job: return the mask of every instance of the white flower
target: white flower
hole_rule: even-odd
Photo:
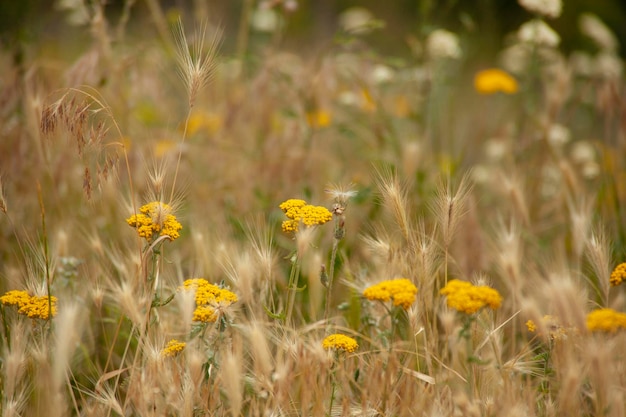
[[[532,43],[540,46],[557,47],[560,42],[560,37],[552,28],[543,21],[538,19],[534,19],[523,24],[518,31],[518,37],[521,42]]]
[[[585,52],[580,51],[576,51],[571,54],[569,59],[570,63],[570,67],[572,68],[574,73],[581,76],[591,76],[593,72],[593,60],[591,56]]]
[[[488,140],[485,144],[485,151],[486,155],[490,160],[494,161],[498,161],[502,159],[509,151],[509,145],[506,140],[495,138]]]
[[[338,96],[338,100],[342,105],[349,106],[356,106],[359,102],[359,97],[354,92],[350,91],[342,91]]]
[[[574,162],[580,164],[584,164],[590,162],[595,162],[596,152],[593,145],[587,141],[579,141],[574,143],[570,152],[571,157]]]
[[[59,0],[57,4],[58,8],[69,12],[67,16],[68,22],[72,25],[78,26],[88,24],[91,18],[89,11],[87,7],[83,1],[79,0]]]
[[[597,177],[600,173],[600,165],[597,163],[593,161],[584,164],[582,168],[582,174],[584,178],[588,179],[592,179]]]
[[[598,47],[604,51],[615,52],[618,48],[619,44],[617,39],[613,33],[596,15],[589,13],[583,13],[579,19],[579,25],[581,32],[595,42]]]
[[[535,13],[548,17],[553,18],[560,17],[562,10],[562,0],[518,0],[518,3],[524,8],[530,12]]]
[[[547,136],[548,141],[551,145],[555,147],[559,147],[566,143],[570,140],[570,132],[568,128],[560,124],[556,123],[551,125],[548,131]]]
[[[395,75],[393,69],[385,65],[379,64],[374,67],[372,71],[370,76],[373,83],[378,84],[382,84],[391,81]]]
[[[368,10],[361,7],[351,7],[342,13],[339,18],[340,25],[345,32],[356,34],[360,34],[367,33],[371,31],[370,23],[374,20],[372,13]]]
[[[429,55],[435,59],[442,58],[447,58],[458,59],[461,55],[461,51],[459,39],[454,33],[442,29],[438,29],[430,33],[426,41],[426,48]]]
[[[605,53],[607,52],[598,54],[595,58],[595,62],[594,69],[595,74],[603,78],[610,79],[617,79],[622,76],[623,68],[623,62],[616,56],[612,53]]]
[[[276,11],[272,9],[262,7],[255,10],[252,16],[251,23],[252,27],[256,30],[260,32],[272,33],[279,27],[280,23],[280,17]]]
[[[500,55],[500,61],[502,66],[507,70],[515,74],[522,74],[527,69],[529,60],[532,52],[527,44],[517,43],[503,50]]]

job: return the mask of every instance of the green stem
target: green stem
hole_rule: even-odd
[[[46,223],[45,214],[45,209],[43,201],[41,186],[39,182],[37,182],[37,187],[40,206],[41,215],[42,223],[42,236],[44,255],[44,259],[45,277],[48,301],[48,316],[47,320],[51,320],[52,316],[51,295],[51,286],[49,252],[48,244]]]
[[[393,309],[389,309],[385,303],[381,302],[383,306],[387,312],[390,318],[391,322],[391,326],[390,337],[388,343],[387,350],[388,348],[388,354],[384,364],[383,365],[383,370],[384,382],[383,395],[381,407],[381,411],[382,415],[386,415],[386,407],[388,395],[389,385],[389,378],[388,373],[389,361],[391,357],[393,349],[393,341],[395,334],[395,319],[393,315]]]
[[[332,416],[332,409],[334,401],[336,389],[336,381],[334,377],[335,369],[336,367],[334,362],[333,364],[330,375],[331,383],[331,394],[329,406],[328,411],[328,417]],[[335,362],[338,358],[338,355],[339,354],[335,353]]]
[[[461,337],[463,337],[466,341],[466,359],[468,367],[468,392],[470,399],[474,398],[475,383],[474,376],[474,372],[473,353],[471,337],[471,328],[474,318],[472,315],[466,315],[463,319],[463,327],[460,332]]]
[[[332,293],[332,289],[334,278],[334,269],[338,247],[339,241],[338,239],[333,239],[333,244],[330,261],[328,280],[326,291],[326,302],[324,316],[324,322],[327,322],[329,317],[330,312],[330,308]]]
[[[7,346],[9,353],[11,350],[10,327],[7,322],[5,314],[5,310],[4,305],[0,304],[0,313],[1,313],[4,330],[4,334],[6,339]]]
[[[297,284],[299,273],[300,268],[300,264],[297,253],[295,253],[292,258],[292,266],[289,279],[288,286],[288,298],[286,315],[285,319],[285,323],[290,323],[294,305],[295,301],[295,297],[297,290]]]

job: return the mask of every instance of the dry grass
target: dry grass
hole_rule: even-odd
[[[205,416],[361,415],[368,416],[622,416],[626,411],[625,332],[590,332],[586,315],[597,307],[626,311],[623,289],[608,285],[612,269],[626,259],[624,79],[605,66],[623,62],[609,49],[587,56],[590,67],[583,71],[577,58],[553,46],[516,42],[530,61],[518,72],[502,63],[520,83],[517,94],[480,94],[472,89],[469,65],[452,50],[429,51],[388,65],[356,34],[349,34],[354,43],[333,44],[318,56],[298,56],[272,47],[258,52],[245,30],[236,59],[218,53],[221,31],[206,25],[188,33],[179,21],[166,43],[123,35],[127,14],[115,30],[108,27],[103,9],[95,7],[89,20],[94,46],[85,48],[75,62],[35,63],[24,72],[2,65],[5,77],[0,85],[0,213],[1,293],[24,289],[31,295],[58,297],[58,314],[50,320],[27,317],[9,303],[0,304],[0,384],[2,414],[8,416]],[[455,278],[496,289],[503,298],[499,307],[466,314],[449,307],[439,290]],[[294,197],[333,212],[332,222],[284,234],[280,203]],[[362,291],[372,284],[401,277],[409,278],[419,291],[408,309],[365,299]],[[180,288],[187,279],[202,277],[238,298],[209,303],[211,321],[197,319],[198,295]],[[160,227],[144,238],[125,221],[153,200],[167,204],[145,218]],[[351,336],[360,346],[354,353],[322,348],[322,341],[330,332]],[[151,12],[160,36],[167,36],[165,15],[150,1]],[[174,338],[187,343],[182,351],[164,355],[167,343]],[[243,48],[262,58],[250,69]],[[171,215],[183,229],[169,228]],[[537,325],[533,333],[525,327],[528,319]]]

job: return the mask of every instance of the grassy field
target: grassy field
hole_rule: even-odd
[[[357,11],[343,16],[341,29],[325,47],[297,54],[281,47],[281,30],[270,11],[243,16],[239,33],[226,35],[217,26],[178,19],[174,13],[153,8],[148,34],[127,25],[124,12],[112,22],[99,5],[82,12],[74,6],[88,42],[37,40],[20,61],[3,51],[0,87],[0,314],[0,384],[2,416],[626,416],[626,298],[621,283],[626,277],[626,111],[623,63],[615,35],[594,15],[581,13],[579,29],[587,44],[566,54],[550,24],[561,2],[526,2],[519,2],[537,15],[507,37],[505,48],[489,62],[472,58],[478,47],[442,27],[421,38],[406,36],[410,51],[405,57],[388,57],[371,48],[366,39],[382,29],[379,22]],[[219,48],[234,44],[231,54]]]

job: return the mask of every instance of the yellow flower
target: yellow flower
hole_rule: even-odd
[[[57,313],[56,303],[58,298],[54,296],[30,296],[26,291],[20,290],[12,290],[0,297],[0,302],[5,305],[12,305],[17,306],[19,314],[25,315],[30,318],[38,318],[46,320],[51,316],[54,317]]]
[[[540,333],[543,335],[548,337],[552,340],[561,340],[567,338],[568,334],[577,333],[577,330],[573,327],[566,327],[561,324],[560,320],[556,317],[550,315],[546,315],[542,317],[540,325]],[[530,332],[537,332],[537,324],[531,320],[526,321],[526,326]]]
[[[308,227],[324,224],[332,219],[332,214],[327,208],[319,206],[308,205],[305,200],[297,199],[289,199],[280,204],[279,207],[290,220],[283,221],[282,226],[282,230],[285,232],[297,232],[300,221]]]
[[[187,279],[179,289],[184,290],[195,290],[195,298],[196,308],[193,314],[193,321],[206,322],[215,322],[219,316],[218,311],[236,302],[238,298],[236,294],[226,289],[221,288],[213,284],[202,278]]]
[[[190,136],[202,131],[211,134],[218,132],[222,128],[223,122],[222,116],[216,113],[207,111],[194,111],[191,115],[187,124],[187,134]]]
[[[346,352],[353,352],[357,350],[359,346],[355,339],[345,335],[341,334],[333,334],[328,336],[323,340],[322,345],[324,349],[329,350],[329,349],[342,350]]]
[[[136,228],[139,236],[144,238],[148,241],[152,240],[153,236],[157,235],[162,236],[168,236],[170,240],[175,240],[180,236],[179,232],[183,227],[177,220],[175,216],[171,214],[172,208],[167,204],[155,201],[145,205],[140,208],[140,213],[134,214],[125,221],[131,226]]]
[[[626,280],[626,263],[621,263],[613,270],[610,276],[610,282],[611,286],[615,286],[619,285],[623,282],[622,281]]]
[[[215,309],[209,306],[201,305],[194,310],[193,315],[192,321],[198,322],[211,323],[217,321],[218,315]]]
[[[484,307],[488,306],[493,309],[497,308],[501,305],[502,297],[496,290],[487,286],[475,286],[471,283],[454,279],[450,281],[444,288],[440,290],[440,294],[447,296],[447,305],[455,309],[460,312],[468,314],[472,314]]]
[[[477,92],[481,94],[493,94],[498,92],[502,92],[506,94],[515,94],[518,90],[518,83],[512,76],[502,70],[493,68],[481,71],[476,74],[474,80],[474,86]]]
[[[365,112],[369,113],[373,113],[376,111],[377,107],[376,103],[370,91],[366,88],[361,90],[361,107]]]
[[[410,103],[407,97],[403,95],[400,95],[394,98],[394,107],[393,105],[394,112],[397,117],[404,118],[409,116],[411,112],[411,108]]]
[[[332,120],[332,114],[328,111],[324,109],[315,109],[317,110],[308,111],[306,114],[306,120],[310,127],[315,128],[322,128],[327,127],[331,124]]]
[[[588,330],[592,331],[615,332],[621,328],[626,328],[626,314],[614,310],[609,308],[601,308],[588,313],[586,323]]]
[[[161,351],[161,355],[164,357],[170,357],[177,356],[186,347],[186,343],[180,341],[176,339],[171,339],[167,344],[165,348]]]
[[[305,200],[299,199],[288,199],[279,205],[279,207],[285,214],[285,215],[293,220],[301,208],[307,204]]]
[[[21,290],[13,290],[9,291],[0,297],[0,302],[5,305],[14,305],[20,308],[25,305],[29,303],[31,297],[27,291]]]
[[[418,290],[416,286],[407,278],[400,278],[396,279],[383,281],[364,290],[363,294],[368,300],[385,302],[391,299],[394,306],[400,306],[406,310],[415,301]]]
[[[154,146],[154,154],[157,158],[161,158],[174,149],[177,143],[172,140],[167,139],[163,139],[156,142]]]

